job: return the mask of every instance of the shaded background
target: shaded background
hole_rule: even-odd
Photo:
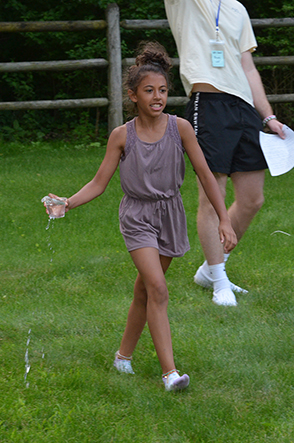
[[[100,108],[99,131],[95,130],[97,123],[96,109],[84,109],[71,110],[5,111],[0,112],[0,139],[7,140],[70,138],[93,138],[107,135],[107,108]],[[71,60],[91,58],[107,58],[105,29],[100,31],[19,33],[0,33],[0,43],[1,47],[0,62]],[[101,97],[107,96],[107,70],[103,69],[67,72],[40,72],[0,73],[0,101],[50,100]],[[104,20],[108,1],[81,0],[74,2],[55,0],[44,1],[38,0],[8,0],[0,4],[0,22],[29,21]],[[257,56],[272,56],[293,55],[293,46],[291,40],[293,28],[256,29],[256,34],[259,46]],[[177,57],[177,51],[170,30],[128,30],[121,28],[122,57],[133,57],[138,44],[141,40],[152,39],[159,40],[168,50],[170,57]],[[294,77],[293,66],[263,66],[258,68],[268,94],[294,93]],[[163,0],[132,2],[117,0],[121,19],[166,19]],[[247,0],[242,2],[252,18],[294,17],[294,5],[292,0],[283,0],[279,2],[271,0]],[[293,127],[293,103],[274,105],[274,110],[280,120]],[[172,95],[185,95],[176,68],[174,74],[174,90]],[[183,108],[169,110],[183,116]]]

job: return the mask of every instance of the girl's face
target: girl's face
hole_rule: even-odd
[[[151,72],[144,76],[141,81],[137,88],[136,92],[129,90],[128,93],[129,97],[133,102],[137,104],[138,112],[139,114],[142,113],[149,116],[156,116],[160,115],[163,111],[166,105],[168,93],[167,83],[165,77],[161,74]]]

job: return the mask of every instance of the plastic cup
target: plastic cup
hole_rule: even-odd
[[[41,202],[46,204],[46,207],[48,211],[50,219],[61,218],[65,216],[65,208],[67,197],[53,198],[47,196],[43,198],[42,198]]]

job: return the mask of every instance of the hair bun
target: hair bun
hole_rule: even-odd
[[[150,65],[149,64],[161,67],[166,74],[170,70],[172,66],[171,61],[164,48],[164,47],[157,42],[142,42],[139,49],[140,53],[136,58],[136,66]]]

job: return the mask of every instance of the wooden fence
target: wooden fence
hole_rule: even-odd
[[[119,7],[114,3],[108,5],[106,12],[106,20],[81,21],[39,22],[0,22],[0,32],[37,32],[68,31],[72,32],[90,30],[106,30],[107,42],[107,52],[108,60],[102,58],[95,59],[34,62],[6,63],[0,63],[0,72],[49,71],[68,71],[82,69],[108,69],[108,97],[78,99],[7,102],[0,102],[0,110],[43,109],[95,107],[101,107],[108,106],[108,128],[109,132],[117,126],[123,124],[122,83],[122,67],[134,64],[134,59],[129,58],[121,60],[121,49],[120,28],[131,29],[169,29],[168,20],[126,20],[120,21]],[[251,19],[253,28],[294,26],[294,18],[284,18],[280,19]],[[284,56],[282,57],[254,57],[255,65],[294,65],[294,56]],[[294,94],[267,95],[270,103],[294,102]],[[184,106],[187,102],[187,97],[168,97],[168,105],[175,106]],[[179,59],[172,59],[173,66],[179,66]]]

